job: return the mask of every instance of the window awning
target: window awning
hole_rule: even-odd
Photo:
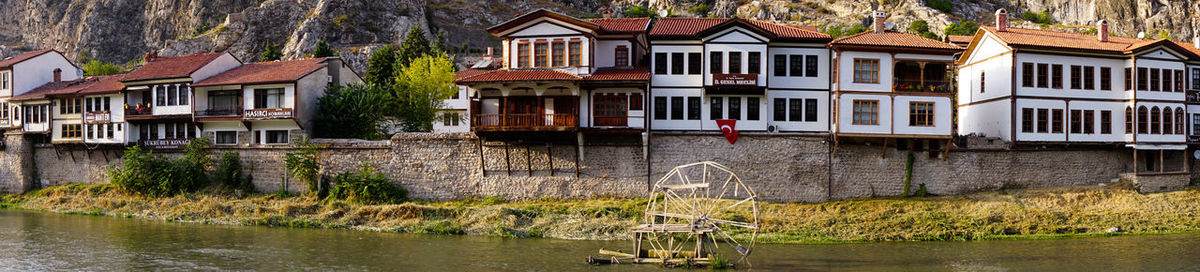
[[[1126,147],[1130,147],[1137,150],[1186,150],[1187,145],[1183,144],[1127,144]]]

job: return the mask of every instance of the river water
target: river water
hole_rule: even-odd
[[[616,265],[595,267],[585,264],[585,259],[599,248],[626,249],[631,245],[626,241],[576,241],[549,239],[510,239],[472,236],[438,236],[335,230],[294,229],[173,223],[94,216],[65,215],[0,209],[0,271],[82,270],[101,271],[126,270],[199,270],[442,271],[647,271],[660,269],[652,265]],[[1019,241],[866,243],[833,245],[758,245],[752,258],[754,271],[777,271],[874,270],[879,271],[912,270],[989,271],[1200,271],[1200,233]]]

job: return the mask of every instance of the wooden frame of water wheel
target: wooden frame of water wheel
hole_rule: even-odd
[[[634,249],[632,254],[618,251],[601,250],[600,254],[612,256],[607,259],[588,259],[593,263],[657,263],[669,266],[732,265],[735,256],[737,264],[749,265],[748,255],[752,252],[759,225],[757,195],[734,173],[724,166],[710,161],[676,166],[652,186],[643,224],[631,228],[634,235]]]

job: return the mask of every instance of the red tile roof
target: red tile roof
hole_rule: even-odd
[[[457,80],[458,83],[474,83],[497,82],[511,82],[534,81],[576,81],[582,79],[579,76],[559,70],[505,70],[496,70]]]
[[[478,75],[480,74],[490,72],[495,70],[491,69],[464,69],[466,70],[459,71],[455,73],[455,78],[453,79],[458,80]]]
[[[43,99],[48,97],[74,95],[88,95],[116,93],[124,89],[124,85],[118,80],[124,75],[111,75],[107,76],[99,76],[69,81],[51,82],[34,89],[26,93],[11,98],[11,100],[20,101]]]
[[[948,35],[947,37],[947,41],[951,43],[958,44],[966,44],[970,43],[973,39],[974,36],[968,35]]]
[[[814,27],[782,25],[763,21],[732,18],[662,18],[655,22],[649,33],[649,37],[663,39],[699,39],[698,35],[705,31],[722,24],[728,23],[735,20],[746,22],[776,36],[775,38],[789,40],[827,40],[832,38],[829,35],[816,31]]]
[[[194,87],[225,85],[240,85],[273,83],[292,82],[298,80],[319,69],[326,66],[324,62],[327,58],[315,58],[309,59],[252,63],[242,65],[236,68],[223,72],[192,85]]]
[[[602,18],[600,19],[586,19],[584,20],[599,25],[602,31],[610,33],[638,33],[643,32],[647,29],[650,19],[646,18]]]
[[[0,60],[0,68],[5,68],[10,67],[16,64],[27,60],[50,52],[55,52],[51,49],[44,49],[41,50],[23,53],[6,59]]]
[[[918,35],[893,31],[887,31],[880,33],[869,31],[837,39],[830,43],[831,47],[844,46],[892,47],[895,48],[907,48],[956,51],[964,50],[959,46],[922,37]]]
[[[592,30],[596,30],[600,29],[600,26],[594,23],[556,12],[546,9],[539,9],[532,12],[518,16],[514,18],[488,28],[487,32],[493,35],[497,35],[510,29],[543,17],[551,18]]]
[[[169,57],[164,56],[160,56],[155,59],[128,73],[122,80],[125,82],[143,80],[161,79],[187,77],[194,72],[223,54],[225,54],[220,52],[213,52],[209,53],[199,53],[190,55]]]
[[[634,67],[630,68],[599,68],[591,75],[584,78],[584,80],[591,81],[648,81],[650,78],[650,71],[649,67]]]
[[[1044,30],[1007,27],[1006,31],[1000,32],[993,25],[980,27],[994,34],[1010,46],[1023,47],[1035,47],[1074,50],[1084,50],[1123,54],[1128,50],[1135,50],[1140,47],[1158,42],[1158,40],[1130,38],[1110,35],[1107,42],[1100,41],[1095,34],[1070,33]]]

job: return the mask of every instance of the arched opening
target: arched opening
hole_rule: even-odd
[[[1162,122],[1162,134],[1173,134],[1173,129],[1174,127],[1172,121],[1173,117],[1173,113],[1171,107],[1165,107],[1163,111]]]
[[[1161,132],[1160,113],[1160,109],[1156,106],[1151,108],[1150,113],[1150,134],[1160,134]]]
[[[1185,113],[1183,108],[1176,108],[1175,113],[1175,127],[1176,125],[1175,133],[1180,135],[1185,134]]]
[[[1137,125],[1139,134],[1144,134],[1148,133],[1148,126],[1147,124],[1149,120],[1148,115],[1148,110],[1145,106],[1141,106],[1138,110],[1138,123]]]
[[[1126,134],[1132,134],[1134,126],[1133,125],[1134,120],[1132,107],[1127,106],[1125,113],[1125,128],[1124,130]]]

